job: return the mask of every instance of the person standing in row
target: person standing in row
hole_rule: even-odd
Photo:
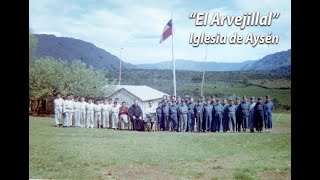
[[[237,132],[241,132],[242,121],[240,109],[240,101],[239,97],[236,97],[236,101],[235,106],[236,106],[236,110],[235,115],[236,113],[236,130]]]
[[[215,110],[214,106],[216,106],[216,100],[214,95],[212,95],[211,98],[211,104],[213,108],[212,115],[212,121],[210,129],[211,132],[215,132],[216,131],[215,128],[215,123],[214,119],[215,115]]]
[[[226,108],[228,115],[229,131],[228,131],[229,133],[232,128],[232,132],[235,132],[235,128],[236,130],[235,126],[236,118],[235,114],[236,110],[236,105],[233,104],[234,102],[232,98],[229,99],[229,104]]]
[[[73,106],[74,116],[73,114],[75,121],[75,127],[81,128],[80,121],[80,102],[78,100],[80,99],[76,96],[74,100]]]
[[[178,107],[176,106],[176,102],[174,101],[172,101],[172,103],[170,107],[169,108],[170,121],[169,124],[170,124],[169,127],[169,131],[172,132],[176,131],[177,129],[177,119]]]
[[[195,105],[193,97],[190,97],[190,101],[187,106],[188,108],[188,115],[189,113],[188,123],[189,129],[188,127],[189,132],[193,132],[194,131],[195,121],[195,110],[194,112]]]
[[[181,119],[179,109],[180,111],[180,107],[182,107],[182,101],[180,95],[179,97],[178,95],[177,100],[176,106],[178,107],[177,118],[177,132],[180,132],[181,131],[180,126],[181,128]]]
[[[80,127],[83,128],[86,126],[86,104],[88,104],[84,101],[84,97],[81,97],[80,99],[79,106],[79,110],[80,118],[79,116],[80,123]]]
[[[100,128],[101,122],[101,110],[100,101],[98,100],[96,100],[96,104],[94,106],[94,127],[99,128]]]
[[[264,114],[265,131],[265,132],[269,133],[270,131],[268,130],[272,129],[272,112],[274,108],[274,105],[272,101],[271,103],[270,96],[271,95],[267,95],[266,98],[266,102],[263,104],[265,105]]]
[[[72,123],[72,117],[73,103],[71,99],[71,95],[69,93],[67,96],[67,99],[64,101],[63,112],[65,116],[63,126],[66,127],[71,127]]]
[[[197,132],[200,133],[203,129],[202,130],[203,116],[203,107],[201,103],[201,102],[200,98],[197,102],[197,104],[194,108],[195,114],[197,125]]]
[[[255,106],[254,108],[255,112],[255,123],[256,131],[258,131],[258,133],[261,133],[263,127],[264,115],[264,103],[262,101],[262,97],[258,97],[258,101]]]
[[[86,105],[86,116],[87,114],[86,120],[87,122],[86,127],[89,128],[93,128],[94,126],[94,106],[96,106],[92,103],[92,99],[90,99],[92,98],[88,99],[88,103]]]
[[[210,132],[211,125],[212,121],[212,116],[213,106],[211,105],[211,101],[209,100],[207,100],[207,104],[204,106],[205,120],[205,132]]]
[[[160,102],[158,102],[158,107],[156,109],[157,118],[156,123],[157,127],[156,125],[158,131],[162,130],[161,129],[161,122],[163,121],[162,110],[162,103]]]
[[[166,101],[164,106],[162,108],[163,116],[163,120],[162,125],[163,123],[163,129],[164,131],[168,131],[169,129],[169,109],[168,102]]]
[[[224,107],[220,104],[220,100],[218,98],[216,101],[216,105],[214,107],[215,116],[214,117],[215,131],[218,132],[223,131],[223,115]]]
[[[117,101],[114,101],[114,103],[112,107],[111,108],[112,124],[112,129],[117,130],[118,126],[118,122],[119,110]]]
[[[182,105],[179,109],[181,121],[181,127],[180,125],[181,132],[186,132],[187,128],[188,116],[188,107],[186,106],[186,102],[188,101],[184,100],[186,101],[182,101]]]
[[[103,128],[109,128],[109,113],[111,110],[111,106],[110,106],[108,101],[106,98],[103,103],[101,105],[101,116],[102,124]]]
[[[228,103],[227,105],[227,100],[224,98],[222,101],[223,111],[222,118],[223,116],[222,122],[223,120],[223,132],[225,132],[229,131],[229,121],[227,109]]]
[[[156,111],[152,101],[149,101],[149,105],[145,108],[145,114],[146,118],[144,120],[145,130],[149,130],[153,131],[154,118],[155,118]]]
[[[71,98],[72,108],[70,111],[70,116],[71,116],[68,122],[69,122],[69,127],[74,127],[75,125],[74,112],[74,108],[73,108],[75,100],[74,102],[74,95],[72,92],[70,95]]]
[[[256,104],[254,101],[255,101],[254,98],[256,98],[252,96],[250,99],[249,109],[248,124],[248,128],[250,128],[250,133],[253,133],[254,132],[255,122],[255,113],[254,108]]]
[[[54,101],[54,107],[55,117],[55,121],[56,127],[61,127],[63,122],[63,111],[64,101],[61,97],[61,94],[58,92],[56,95],[56,99]]]
[[[125,129],[125,127],[128,122],[128,107],[127,107],[125,102],[122,102],[122,105],[119,109],[119,114],[121,125],[121,130]]]
[[[239,106],[240,117],[242,122],[242,128],[243,132],[246,132],[247,127],[248,129],[248,124],[249,108],[249,102],[248,104],[246,96],[243,96],[242,99],[242,101],[240,105]]]

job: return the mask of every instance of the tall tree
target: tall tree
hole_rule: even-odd
[[[38,41],[36,37],[30,32],[29,33],[29,65],[30,65],[32,60],[34,57],[35,52],[37,45]]]

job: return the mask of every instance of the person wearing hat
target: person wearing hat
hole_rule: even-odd
[[[195,121],[195,110],[194,112],[195,105],[193,97],[190,97],[189,102],[187,105],[188,109],[188,125],[187,129],[189,132],[193,132],[194,131]]]
[[[171,106],[171,95],[170,95],[168,96],[167,97],[166,103],[167,102],[168,102],[168,106]]]
[[[272,129],[272,112],[274,108],[274,105],[272,101],[271,103],[270,96],[271,95],[267,95],[266,98],[266,100],[264,104],[265,105],[264,114],[265,131],[269,133],[270,131],[268,130]]]
[[[160,125],[162,126],[160,126],[163,131],[168,131],[169,129],[169,104],[167,100],[162,108],[162,121]]]
[[[166,101],[167,101],[167,96],[165,95],[163,95],[163,99],[161,101],[161,105],[164,106]]]
[[[216,106],[216,100],[214,95],[212,95],[211,98],[211,105],[213,106],[212,117],[212,121],[210,130],[213,132],[217,131],[215,129],[215,119],[214,121],[215,117],[215,110],[214,106]]]
[[[92,99],[90,97],[88,100],[88,103],[86,103],[86,128],[93,128],[94,126],[94,106],[96,106],[92,103]]]
[[[255,116],[254,111],[255,113],[254,108],[256,103],[255,102],[254,96],[253,95],[250,99],[249,109],[248,122],[248,128],[250,128],[250,132],[252,133],[254,132],[255,122]]]
[[[70,127],[72,124],[72,117],[73,103],[71,99],[71,95],[69,93],[67,96],[67,99],[64,101],[63,112],[65,115],[63,126],[64,127]]]
[[[242,119],[240,109],[240,98],[238,97],[236,97],[236,103],[235,101],[236,110],[236,114],[235,112],[236,116],[236,130],[237,132],[241,132],[242,123]]]
[[[112,123],[112,129],[117,130],[118,128],[119,113],[118,102],[117,103],[116,99],[111,107],[111,111]]]
[[[202,105],[201,102],[200,98],[197,102],[197,104],[194,108],[196,120],[197,126],[197,131],[198,133],[202,131],[203,131],[203,130],[202,126],[203,128],[202,122],[203,124],[203,114],[204,110]]]
[[[223,106],[222,122],[223,126],[223,132],[227,132],[229,129],[229,122],[227,110],[227,106],[228,106],[226,98],[223,98],[222,101],[221,105]]]
[[[179,109],[180,111],[180,107],[182,107],[182,103],[181,96],[177,96],[177,100],[176,105],[178,107],[177,120],[177,132],[179,132],[182,130],[180,129],[181,123],[181,119]]]
[[[224,108],[221,104],[219,99],[216,99],[216,105],[214,107],[214,113],[215,111],[214,118],[214,131],[217,132],[222,132],[223,130],[223,114]]]
[[[172,132],[177,131],[177,119],[178,107],[176,106],[176,102],[174,101],[172,101],[172,103],[170,107],[169,108],[170,121],[169,122],[170,126],[169,124],[169,131]]]
[[[54,107],[55,117],[55,121],[56,127],[61,127],[63,122],[63,111],[64,101],[61,97],[61,95],[58,91],[58,93],[56,93],[56,97],[54,101]]]
[[[211,102],[208,98],[207,103],[204,107],[204,114],[205,116],[204,115],[205,122],[204,120],[205,125],[204,132],[210,132],[211,128],[212,118],[213,105],[212,107]]]
[[[249,102],[248,104],[246,96],[244,96],[243,95],[242,100],[241,104],[237,107],[239,107],[239,110],[241,121],[243,133],[244,131],[245,133],[248,126],[249,109]],[[239,132],[240,130],[241,132],[240,127],[237,127],[239,128]]]
[[[265,110],[264,103],[262,101],[262,97],[258,97],[258,102],[256,104],[254,108],[255,112],[255,123],[256,131],[258,131],[258,133],[261,133],[263,127],[264,115],[264,108]]]
[[[187,104],[186,106],[187,101],[182,101],[182,105],[183,106],[179,107],[179,109],[180,114],[181,122],[180,126],[181,132],[186,132],[187,128],[188,116],[188,109]]]
[[[235,116],[236,109],[236,105],[234,105],[234,101],[233,98],[229,98],[229,103],[226,108],[226,111],[228,115],[228,123],[229,127],[228,130],[229,128],[228,132],[230,132],[232,129],[232,132],[235,132],[236,128],[235,124],[236,122],[236,114]]]
[[[79,115],[80,113],[79,119],[80,123],[80,127],[83,128],[86,126],[86,105],[87,103],[83,100],[85,100],[84,97],[82,97],[80,98],[79,107]]]

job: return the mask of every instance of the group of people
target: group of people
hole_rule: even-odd
[[[240,103],[240,98],[236,98],[234,103],[233,98],[223,99],[221,100],[212,95],[206,102],[204,95],[195,104],[193,97],[186,96],[185,100],[182,100],[179,95],[176,100],[175,96],[163,96],[163,100],[159,104],[156,110],[157,118],[157,126],[162,130],[166,131],[189,132],[246,132],[248,128],[252,132],[256,131],[261,134],[264,123],[265,132],[269,132],[272,127],[272,113],[274,106],[270,99],[270,95],[267,95],[265,102],[262,102],[262,97],[258,97],[258,103],[255,102],[255,97],[250,97],[250,102],[247,102],[246,96],[242,96],[242,100]]]
[[[112,104],[112,98],[101,100],[95,100],[95,104],[91,98],[86,102],[84,97],[77,97],[72,94],[68,94],[65,100],[62,99],[60,93],[57,93],[54,102],[55,121],[56,127],[66,127],[89,128],[106,128],[119,129],[118,127],[119,119],[121,122],[121,129],[125,129],[128,124],[128,115],[137,130],[141,130],[144,126],[142,111],[141,107],[138,104],[138,100],[135,100],[133,105],[129,109],[123,101],[121,106],[116,99]],[[112,121],[109,125],[109,118]]]
[[[186,96],[184,100],[179,96],[168,96],[164,95],[162,101],[158,103],[158,107],[154,107],[151,100],[148,105],[144,110],[138,105],[138,100],[134,100],[134,104],[128,109],[125,101],[120,104],[115,99],[113,103],[111,98],[107,99],[93,101],[89,98],[87,103],[84,97],[78,97],[68,93],[66,100],[62,99],[58,92],[54,101],[55,115],[55,123],[57,127],[99,128],[107,128],[118,129],[119,120],[121,124],[121,129],[126,129],[129,124],[129,117],[134,129],[138,131],[155,130],[177,132],[245,132],[249,128],[251,133],[255,130],[260,133],[264,127],[267,133],[272,127],[272,112],[274,108],[274,104],[270,100],[270,95],[267,95],[265,102],[262,102],[262,97],[258,97],[257,104],[254,97],[250,97],[250,102],[247,102],[246,96],[242,97],[241,103],[240,98],[236,98],[234,103],[233,98],[223,99],[221,100],[213,96],[206,101],[204,95],[195,103],[193,97]],[[109,125],[109,118],[111,122]]]

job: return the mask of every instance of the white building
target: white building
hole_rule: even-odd
[[[167,95],[168,96],[169,95],[165,93],[152,88],[147,86],[126,85],[119,85],[121,86],[116,86],[116,87],[108,98],[112,98],[113,102],[116,98],[118,99],[118,103],[126,102],[128,108],[133,104],[135,99],[138,99],[139,103],[139,105],[141,108],[143,112],[144,119],[145,117],[144,109],[148,106],[150,100],[151,101],[153,102],[153,106],[156,107],[158,106],[158,102],[162,102],[163,95]]]

